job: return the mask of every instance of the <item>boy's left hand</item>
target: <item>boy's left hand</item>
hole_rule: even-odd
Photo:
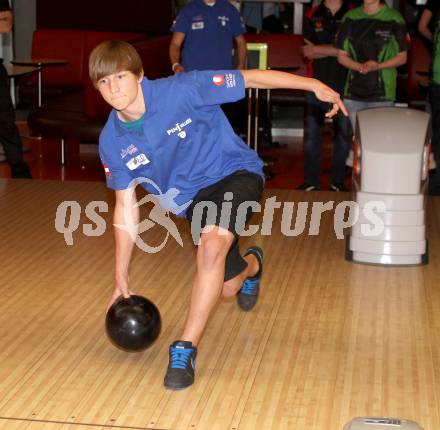
[[[341,99],[338,103],[334,103],[331,108],[325,115],[325,117],[330,118],[331,118],[336,115],[339,110],[341,110],[345,116],[348,116],[348,111],[347,111],[345,106],[342,101]]]
[[[331,103],[333,106],[330,111],[326,113],[325,117],[333,117],[340,110],[345,114],[343,115],[348,116],[348,112],[344,104],[341,99],[339,94],[326,85],[319,81],[318,80],[318,84],[314,91],[317,98],[322,101]]]

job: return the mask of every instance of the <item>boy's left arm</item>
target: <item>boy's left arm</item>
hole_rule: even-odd
[[[332,109],[325,115],[330,117],[335,115],[339,109],[348,117],[348,113],[338,93],[317,79],[309,78],[275,70],[241,70],[246,87],[265,89],[298,89],[313,92],[319,100],[333,104]]]

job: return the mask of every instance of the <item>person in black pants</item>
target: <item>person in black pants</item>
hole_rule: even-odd
[[[435,32],[433,40],[432,66],[431,71],[431,80],[429,90],[429,97],[431,108],[431,115],[432,133],[431,146],[437,168],[431,173],[429,180],[429,193],[436,196],[440,195],[440,11],[435,18]]]
[[[325,83],[342,94],[347,73],[344,67],[337,62],[337,50],[333,45],[340,21],[349,8],[346,2],[342,0],[323,0],[322,2],[309,10],[305,17],[303,31],[305,42],[303,49],[303,55],[309,60],[309,75]],[[319,100],[312,93],[306,93],[307,104],[305,111],[304,162],[304,183],[298,186],[297,189],[311,191],[320,189],[320,176],[322,164],[322,155],[324,119],[329,105]],[[344,186],[345,172],[345,163],[351,143],[350,138],[351,128],[349,119],[339,112],[333,119],[334,134],[331,179],[330,189],[334,191],[345,191],[348,189]]]
[[[7,72],[3,64],[3,59],[0,58],[0,144],[3,146],[6,158],[11,167],[11,176],[14,178],[31,178],[29,167],[23,160],[23,151],[21,139],[19,135],[18,130],[15,124],[15,114],[10,94],[9,80]],[[0,0],[0,34],[11,32],[13,19],[8,0]]]

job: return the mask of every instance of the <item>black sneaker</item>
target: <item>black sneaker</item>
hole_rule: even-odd
[[[167,389],[174,390],[179,390],[188,387],[194,383],[194,375],[196,363],[197,348],[193,346],[191,342],[177,340],[169,347],[169,363],[164,380],[164,385]]]
[[[258,299],[260,282],[262,276],[263,268],[263,251],[258,246],[253,246],[248,249],[244,255],[253,254],[257,259],[259,263],[259,270],[255,276],[246,278],[243,283],[242,288],[238,291],[237,296],[237,302],[240,308],[244,311],[250,311],[256,304]]]
[[[296,190],[311,191],[316,191],[320,189],[316,186],[310,184],[306,182],[304,182],[296,188]]]
[[[338,183],[340,184],[330,184],[330,189],[331,191],[340,192],[347,192],[350,190],[342,183]]]

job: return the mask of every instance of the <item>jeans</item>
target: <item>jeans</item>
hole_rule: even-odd
[[[349,113],[349,116],[353,131],[355,130],[356,122],[356,118],[357,112],[365,109],[383,107],[394,107],[394,101],[379,101],[375,102],[373,101],[367,102],[369,101],[361,101],[349,99],[344,99],[344,103]]]
[[[319,188],[320,184],[319,180],[322,163],[322,137],[325,114],[329,109],[329,104],[318,100],[313,93],[307,93],[306,96],[307,103],[305,115],[305,134],[304,141],[305,145],[304,149],[305,161],[305,182]],[[345,161],[347,157],[351,142],[350,137],[350,120],[339,111],[333,118],[334,138],[333,137],[332,159],[331,184],[339,184],[343,183],[345,176]]]

